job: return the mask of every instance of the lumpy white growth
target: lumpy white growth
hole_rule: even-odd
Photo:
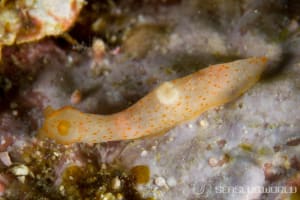
[[[173,104],[177,102],[179,99],[179,92],[173,84],[169,82],[166,82],[162,84],[156,91],[157,98],[158,98],[160,103],[167,105]]]
[[[121,112],[110,115],[98,115],[83,113],[71,107],[65,107],[56,111],[49,109],[48,108],[44,124],[40,131],[39,136],[45,136],[53,139],[60,143],[67,144],[78,142],[95,143],[118,140],[133,139],[149,135],[165,132],[178,124],[196,117],[208,109],[224,104],[238,97],[256,83],[266,66],[266,58],[261,58],[253,58],[241,60],[229,63],[214,65],[182,78],[177,79],[169,82],[165,82],[133,105]]]

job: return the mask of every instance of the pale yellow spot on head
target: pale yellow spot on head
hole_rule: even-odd
[[[63,136],[65,136],[69,134],[69,130],[71,125],[69,121],[63,120],[61,120],[58,125],[57,128],[59,134]]]
[[[177,102],[179,99],[179,93],[178,89],[176,89],[175,85],[169,82],[165,82],[157,89],[156,94],[157,97],[160,103],[167,105],[173,104]]]

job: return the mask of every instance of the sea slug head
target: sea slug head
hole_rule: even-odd
[[[68,144],[73,143],[79,140],[80,140],[81,136],[80,136],[78,128],[78,124],[80,124],[80,117],[82,114],[81,112],[71,107],[65,107],[61,109],[54,111],[51,107],[50,109],[49,107],[45,109],[45,119],[42,127],[39,131],[38,133],[38,137],[43,138],[45,137],[53,139],[59,143],[64,144]]]

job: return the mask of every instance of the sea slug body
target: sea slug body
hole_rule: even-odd
[[[198,71],[185,77],[163,83],[147,95],[130,107],[121,112],[110,115],[99,115],[83,113],[71,107],[65,107],[55,111],[47,110],[43,126],[40,130],[38,136],[51,138],[62,144],[69,144],[77,142],[94,143],[98,143],[117,140],[133,139],[149,135],[165,132],[178,124],[194,118],[209,109],[226,103],[238,97],[256,83],[265,69],[267,64],[267,59],[264,57],[244,59],[229,63],[214,65]]]

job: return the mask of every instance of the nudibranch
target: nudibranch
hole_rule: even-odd
[[[84,113],[71,107],[67,106],[55,111],[51,110],[46,113],[44,123],[37,136],[52,138],[59,143],[68,144],[79,142],[90,143],[98,143],[110,141],[133,139],[164,132],[181,123],[187,121],[196,117],[208,109],[224,104],[238,97],[256,83],[265,69],[267,64],[267,59],[264,57],[253,57],[255,58],[244,59],[228,63],[215,65],[205,68],[185,77],[169,81],[163,83],[133,105],[123,111],[109,115],[100,115]]]

